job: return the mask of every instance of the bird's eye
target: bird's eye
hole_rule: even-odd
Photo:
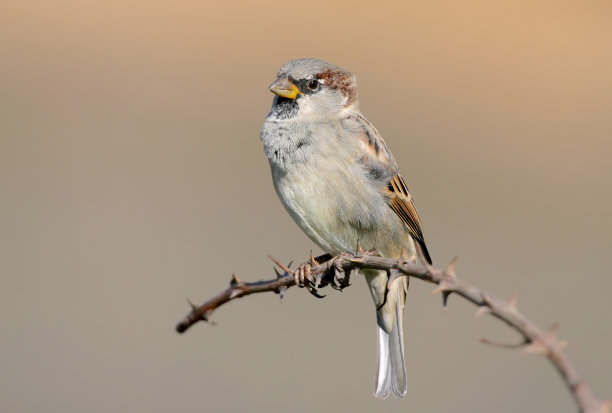
[[[307,83],[307,87],[311,90],[316,90],[318,88],[319,84],[320,83],[316,80],[315,79],[311,80]]]

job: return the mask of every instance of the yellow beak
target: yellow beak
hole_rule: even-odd
[[[287,78],[278,78],[270,87],[270,91],[275,94],[279,96],[284,98],[295,99],[300,92],[297,86]]]

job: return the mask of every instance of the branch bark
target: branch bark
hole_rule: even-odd
[[[450,294],[459,295],[477,306],[477,315],[488,313],[505,323],[519,333],[523,340],[520,344],[496,343],[486,339],[480,340],[484,343],[506,348],[523,348],[523,352],[529,354],[541,354],[548,358],[560,374],[576,402],[581,413],[609,413],[612,408],[612,400],[603,401],[596,398],[585,381],[580,376],[563,350],[568,343],[557,339],[557,324],[547,330],[543,330],[518,311],[516,296],[506,301],[483,291],[456,276],[454,268],[455,259],[444,271],[426,264],[418,264],[415,259],[400,258],[399,260],[381,257],[371,253],[363,253],[360,249],[357,254],[343,253],[320,264],[313,258],[307,263],[311,268],[311,274],[317,281],[316,289],[329,285],[336,288],[344,288],[337,285],[338,271],[348,274],[353,270],[368,269],[386,270],[389,275],[389,284],[398,277],[408,276],[438,285],[431,294],[442,293],[444,307]],[[252,294],[266,292],[274,292],[282,295],[286,289],[295,285],[294,272],[270,256],[270,258],[285,272],[281,274],[276,269],[277,279],[255,282],[242,282],[233,274],[230,287],[198,306],[191,303],[192,309],[176,327],[177,332],[183,333],[198,321],[209,321],[211,314],[219,307],[232,300]],[[420,257],[422,263],[427,262]],[[313,292],[312,284],[309,289]]]

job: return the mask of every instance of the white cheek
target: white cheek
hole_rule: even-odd
[[[300,99],[299,103],[300,113],[299,111],[300,116],[309,116],[321,111],[320,104],[312,99],[311,96],[303,95]]]
[[[323,90],[318,93],[313,95],[302,95],[299,99],[299,117],[316,118],[325,117],[342,111],[348,101],[347,96],[337,96],[337,94],[331,93],[327,90]]]
[[[313,112],[313,106],[311,101],[308,97],[304,96],[302,96],[299,101],[299,112],[300,116],[308,115],[309,114]]]

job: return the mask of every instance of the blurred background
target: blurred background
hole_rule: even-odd
[[[181,336],[173,330],[188,310],[186,296],[199,303],[226,287],[233,272],[246,281],[274,276],[267,254],[300,264],[314,245],[293,223],[274,193],[258,132],[273,99],[267,89],[281,64],[298,57],[321,57],[359,75],[361,109],[387,140],[415,197],[433,259],[441,267],[458,254],[458,275],[501,298],[518,294],[520,309],[544,328],[560,322],[560,337],[572,343],[569,354],[598,397],[612,397],[611,259],[612,205],[612,7],[607,1],[449,2],[296,2],[2,1],[0,8],[0,404],[4,412],[333,411],[460,412],[577,411],[567,390],[548,360],[479,344],[479,337],[517,343],[517,335],[491,317],[474,318],[475,307],[453,296],[445,313],[431,285],[412,281],[405,321],[409,392],[404,400],[373,399],[376,353],[375,312],[364,283],[357,280],[351,288],[318,301],[304,290],[290,289],[283,302],[270,293],[233,302],[213,315],[216,327],[200,323]]]

